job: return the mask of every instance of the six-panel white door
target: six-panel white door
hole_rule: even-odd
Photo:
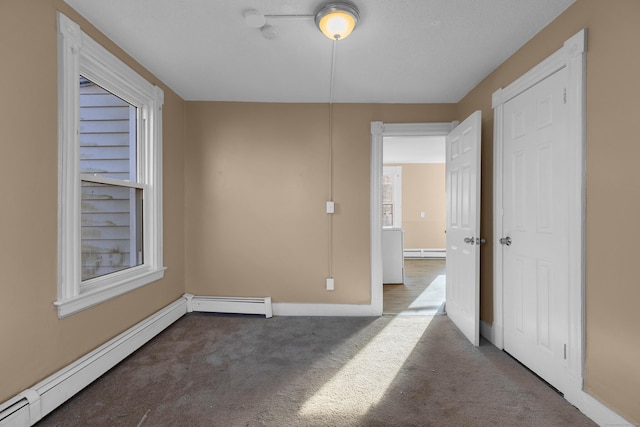
[[[447,249],[446,272],[446,307],[447,315],[474,345],[479,345],[479,308],[480,198],[480,155],[481,111],[476,111],[450,133],[446,141],[446,181],[447,215],[446,225],[447,233],[446,243]]]
[[[565,86],[567,69],[563,69],[504,104],[504,114],[503,245],[504,349],[558,389],[563,390],[562,381],[565,364],[568,329],[568,226],[567,121]]]

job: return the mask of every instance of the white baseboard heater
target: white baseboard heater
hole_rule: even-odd
[[[197,296],[184,294],[188,301],[188,312],[210,312],[225,313],[248,314],[258,314],[265,315],[266,319],[273,317],[271,297],[261,297],[257,298],[251,297],[224,297],[202,296]]]
[[[0,403],[0,427],[21,427],[33,425],[92,382],[98,378],[188,312],[196,311],[253,314],[263,314],[267,317],[272,317],[271,297],[261,298],[203,297],[186,294],[182,297],[96,349],[35,385],[7,401]],[[580,389],[576,389],[567,400],[600,425],[631,425],[628,421]],[[336,304],[328,304],[329,309],[338,311],[328,311],[324,304],[281,304],[276,304],[276,310],[288,311],[285,315],[351,315],[356,307],[368,310],[367,306],[355,306]],[[494,331],[491,326],[482,322],[483,336],[493,338]],[[360,311],[358,315],[377,316],[377,314],[367,311]]]
[[[404,249],[403,252],[404,258],[446,258],[446,249]]]
[[[124,332],[108,342],[11,399],[0,404],[0,427],[14,426],[20,427],[33,425],[64,402],[109,370],[181,317],[187,312],[187,302],[186,298],[181,298],[173,303]]]
[[[188,312],[209,312],[251,314],[262,314],[269,318],[273,317],[271,298],[210,297],[185,294],[183,297],[157,312],[101,346],[42,381],[5,402],[0,402],[0,427],[20,427],[33,425],[81,390],[112,368]]]

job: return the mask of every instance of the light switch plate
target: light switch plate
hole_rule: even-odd
[[[326,289],[329,290],[334,290],[334,279],[332,278],[327,278],[326,281]]]

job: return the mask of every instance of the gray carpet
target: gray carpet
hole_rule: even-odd
[[[553,390],[507,355],[486,342],[476,349],[470,345],[446,316],[387,316],[379,318],[353,318],[263,317],[202,314],[186,315],[149,343],[40,422],[40,426],[581,426],[595,425]]]

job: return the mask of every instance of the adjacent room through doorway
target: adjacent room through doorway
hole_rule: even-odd
[[[445,136],[391,136],[383,138],[382,214],[383,234],[383,314],[394,315],[429,315],[444,314],[446,295],[446,196],[445,173]]]

